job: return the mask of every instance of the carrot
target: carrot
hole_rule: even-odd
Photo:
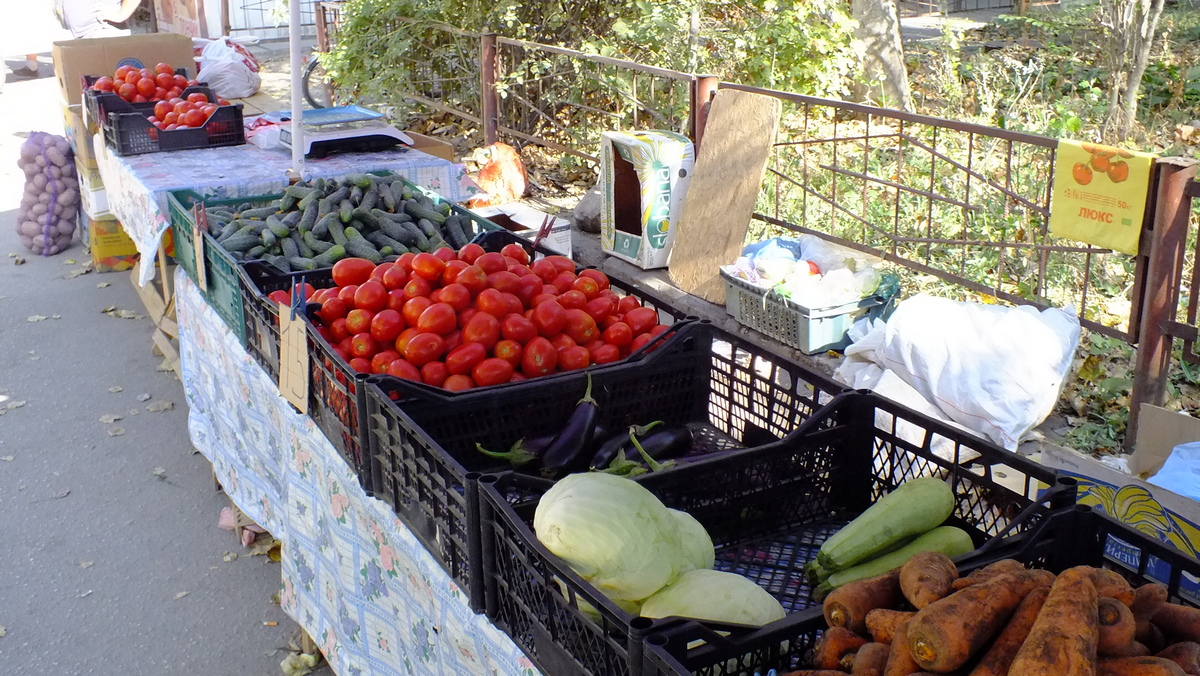
[[[1097,647],[1098,653],[1103,656],[1127,656],[1122,652],[1130,648],[1135,639],[1136,625],[1133,615],[1128,606],[1113,597],[1101,597],[1098,601],[1099,638]]]
[[[956,591],[1006,573],[1016,573],[1025,570],[1025,565],[1013,559],[1003,559],[973,572],[966,577],[962,577],[952,583],[952,590]]]
[[[1094,674],[1098,639],[1098,598],[1089,574],[1078,567],[1066,570],[1058,576],[1027,638],[1010,667],[1010,673],[1025,676],[1077,676]]]
[[[1126,579],[1117,572],[1106,569],[1091,567],[1085,567],[1091,578],[1099,598],[1114,598],[1128,606],[1132,604],[1135,592]]]
[[[930,551],[916,554],[901,567],[899,579],[901,589],[905,598],[918,610],[948,595],[951,591],[951,585],[959,577],[956,565],[943,553]]]
[[[853,582],[835,588],[824,600],[823,611],[826,621],[830,627],[843,627],[861,635],[866,632],[865,616],[874,609],[895,607],[902,599],[899,584],[899,571],[895,570],[877,577]]]
[[[1098,661],[1096,671],[1097,676],[1188,676],[1178,664],[1167,659],[1156,657],[1120,657],[1118,658],[1105,658]]]
[[[1149,649],[1143,644],[1135,640],[1128,644],[1117,648],[1111,649],[1102,657],[1137,657],[1148,656],[1151,654]]]
[[[908,676],[918,672],[922,669],[914,660],[909,649],[909,641],[907,637],[907,630],[911,621],[906,621],[897,626],[891,645],[888,658],[884,672],[884,676]]]
[[[1012,617],[975,668],[970,672],[970,676],[1007,676],[1010,665],[1026,639],[1049,593],[1048,588],[1040,587],[1029,592],[1018,606]]]
[[[784,673],[780,676],[845,676],[845,672],[837,670],[812,669],[810,670],[801,670]]]
[[[876,642],[864,644],[857,652],[850,673],[856,676],[883,676],[891,649],[889,645]]]
[[[1169,595],[1167,587],[1157,583],[1148,583],[1137,588],[1134,592],[1134,597],[1130,607],[1135,619],[1137,640],[1146,643],[1151,636],[1151,619],[1159,606],[1167,602]]]
[[[1031,571],[1023,571],[1019,573],[1001,575],[963,589],[918,611],[908,626],[909,649],[917,663],[925,670],[946,672],[962,667],[983,645],[1000,631],[1025,596],[1039,585],[1040,576]]]
[[[826,630],[816,647],[813,666],[818,669],[839,669],[842,658],[847,654],[855,651],[868,642],[844,627],[833,626]]]
[[[867,631],[874,641],[886,644],[891,644],[896,630],[901,623],[909,620],[914,616],[915,612],[879,608],[868,613],[866,620]]]
[[[1200,676],[1200,644],[1189,641],[1175,644],[1158,653],[1158,657],[1170,660],[1176,663],[1190,676]]]
[[[1164,636],[1178,640],[1200,642],[1200,608],[1188,607],[1172,603],[1164,603],[1159,606],[1152,618],[1153,624],[1163,631]]]

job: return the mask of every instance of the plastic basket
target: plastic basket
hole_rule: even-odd
[[[854,322],[865,315],[873,319],[887,316],[894,307],[896,296],[872,296],[853,302],[826,308],[810,309],[792,302],[721,271],[721,276],[725,284],[727,313],[744,325],[807,354],[813,354],[829,350],[841,350],[850,344],[846,333]]]
[[[716,568],[749,576],[781,602],[791,620],[814,604],[802,569],[829,536],[880,497],[910,478],[931,475],[949,480],[957,499],[951,522],[969,531],[978,545],[992,537],[1026,528],[1049,510],[1034,503],[1039,484],[1054,484],[1055,472],[873,394],[851,393],[841,396],[786,439],[766,447],[637,478],[669,507],[688,512],[705,526],[717,547]],[[599,594],[538,542],[531,526],[538,499],[550,484],[511,473],[479,479],[487,613],[546,673],[636,675],[642,666],[640,637],[654,633],[655,622],[630,616]],[[731,643],[757,633],[726,625]],[[585,602],[600,610],[600,624],[578,609]],[[1017,490],[1000,485],[997,474],[1004,474]]]
[[[1154,581],[1167,585],[1172,601],[1193,605],[1200,603],[1196,585],[1200,584],[1200,562],[1169,546],[1082,504],[1050,515],[1025,533],[1003,540],[994,550],[973,552],[957,560],[962,575],[1000,559],[1011,558],[1058,573],[1076,565],[1090,565],[1119,571],[1135,585]],[[664,625],[646,638],[642,676],[716,676],[751,676],[776,669],[778,673],[811,667],[813,648],[827,624],[818,608],[773,624],[754,634],[729,641],[701,624],[687,621]]]
[[[588,374],[579,371],[523,382],[519,388],[487,388],[455,397],[424,395],[396,404],[374,377],[368,389],[369,425],[376,497],[389,503],[460,585],[469,590],[477,610],[482,607],[481,563],[471,540],[476,538],[473,479],[478,473],[506,470],[508,465],[477,452],[475,443],[494,450],[509,448],[518,439],[556,433],[585,391]],[[632,425],[661,420],[668,424],[689,424],[697,439],[694,457],[775,442],[793,431],[844,388],[796,364],[788,362],[704,322],[684,323],[677,333],[641,361],[592,367],[592,394],[599,404],[601,426],[612,435]]]
[[[140,111],[108,114],[107,123],[102,126],[106,143],[116,155],[125,156],[165,151],[211,148],[240,145],[246,142],[243,121],[243,104],[218,106],[202,127],[189,129],[159,130],[147,119],[153,111]]]

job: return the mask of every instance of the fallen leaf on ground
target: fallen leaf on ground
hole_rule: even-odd
[[[0,638],[6,636],[6,628],[2,625],[0,625]]]
[[[9,401],[6,406],[7,409],[15,409],[20,408],[25,406],[27,402],[24,400]]]
[[[80,598],[84,598],[92,594],[94,590],[89,590],[79,595]]]
[[[31,323],[35,323],[44,321],[50,318],[49,317],[40,315],[32,315],[27,318],[27,322]]]
[[[189,595],[189,592],[185,591],[177,593],[174,597],[174,599],[177,600],[181,599]]]
[[[0,456],[0,461],[11,462],[15,459],[15,456],[8,455],[10,456]]]
[[[161,412],[173,409],[173,402],[164,401],[160,401],[149,404],[146,408],[147,411],[154,412]]]
[[[49,499],[62,499],[66,497],[71,493],[71,489],[65,489],[57,493]]]
[[[132,415],[138,415],[140,414],[140,410],[136,408],[133,408],[129,410],[129,414]]]
[[[55,314],[51,316],[51,318],[56,320],[62,318],[61,315]]]
[[[79,564],[79,568],[86,569],[92,567],[95,563],[91,561],[84,561]]]
[[[139,319],[143,316],[133,311],[118,308],[115,306],[110,306],[102,310],[103,313],[116,318],[131,319]]]
[[[68,271],[63,277],[67,279],[72,279],[79,276],[91,273],[92,271],[91,266],[85,266]]]
[[[125,434],[125,429],[120,427],[110,428],[112,429],[107,430],[108,436],[119,436]]]
[[[232,562],[238,558],[238,554],[231,552],[226,552],[223,556],[223,560],[226,562]]]
[[[100,417],[99,420],[102,423],[106,424],[110,424],[122,419],[124,418],[120,415],[114,414],[107,414]]]
[[[26,263],[26,259],[19,257],[15,257],[13,263],[14,261],[14,265],[22,265]]]
[[[66,259],[64,262],[65,265],[74,265],[78,262],[74,259]]]
[[[138,401],[144,402],[149,400],[151,397],[151,395],[147,393],[144,393],[137,396]]]
[[[97,284],[97,288],[106,288],[110,286],[111,286],[111,284],[107,282],[102,282]]]
[[[156,371],[161,372],[168,372],[174,370],[169,360],[165,359],[156,367]]]
[[[166,480],[167,476],[167,471],[162,467],[156,467],[151,474],[160,480]]]
[[[8,257],[13,258],[17,258],[19,254],[15,253],[10,253],[6,255],[8,255]]]
[[[111,387],[107,390],[111,393],[118,393],[124,390],[123,389],[123,388],[119,386],[113,386],[115,387]]]

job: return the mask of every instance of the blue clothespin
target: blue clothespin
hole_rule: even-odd
[[[290,310],[290,318],[293,322],[295,320],[298,308],[305,303],[303,292],[306,282],[306,276],[301,276],[299,284],[294,284],[291,289]],[[297,287],[301,290],[301,294],[296,294]]]

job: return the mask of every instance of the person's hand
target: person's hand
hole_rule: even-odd
[[[121,3],[101,12],[97,17],[102,21],[112,23],[121,23],[127,21],[141,4],[141,0],[122,0]]]

